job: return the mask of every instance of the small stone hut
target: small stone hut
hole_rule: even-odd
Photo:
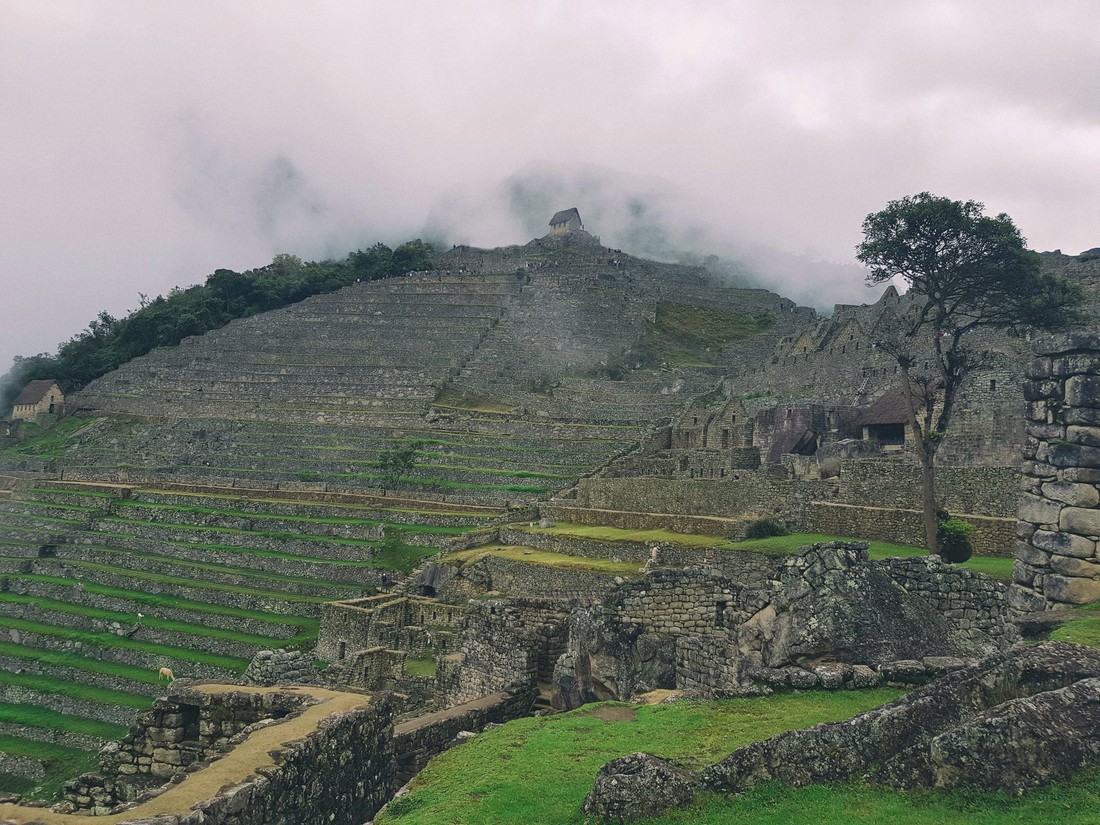
[[[53,379],[31,380],[23,389],[13,402],[12,420],[34,420],[40,414],[58,414],[62,412],[64,407],[65,397],[58,382]]]
[[[549,223],[550,227],[550,234],[564,234],[573,231],[584,229],[577,207],[573,208],[562,210],[554,214]]]

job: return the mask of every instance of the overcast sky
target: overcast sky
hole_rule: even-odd
[[[484,246],[521,242],[541,233],[554,209],[578,206],[589,230],[611,245],[740,254],[766,247],[851,265],[863,218],[892,199],[922,191],[984,202],[991,212],[1009,212],[1035,249],[1075,253],[1100,245],[1100,7],[1094,0],[872,3],[867,0],[500,2],[202,2],[0,0],[0,373],[15,355],[51,351],[104,309],[118,316],[173,286],[199,283],[216,268],[249,269],[287,251],[309,258],[337,256],[377,240],[393,243],[426,234]],[[804,275],[791,257],[775,267],[776,289],[807,304],[870,299],[853,267],[838,267],[835,283]]]

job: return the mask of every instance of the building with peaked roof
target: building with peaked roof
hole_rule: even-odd
[[[12,420],[35,420],[38,415],[43,413],[56,414],[63,411],[65,397],[58,382],[54,379],[30,380],[13,402]]]
[[[550,234],[564,234],[572,231],[584,229],[583,224],[580,218],[578,209],[574,206],[573,208],[562,210],[554,214],[549,223],[550,227]]]

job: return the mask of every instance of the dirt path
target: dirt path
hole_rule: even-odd
[[[195,685],[193,689],[211,693],[238,691],[258,693],[285,692],[311,696],[318,701],[297,717],[274,723],[253,733],[231,753],[194,773],[155,798],[121,814],[91,817],[78,815],[53,813],[47,809],[0,803],[0,820],[21,825],[40,823],[44,825],[111,825],[168,814],[180,814],[188,811],[197,803],[215,796],[222,787],[239,783],[254,773],[258,768],[275,764],[270,751],[278,751],[286,743],[303,738],[316,728],[328,716],[368,706],[371,701],[371,696],[312,687],[268,688],[210,684]]]

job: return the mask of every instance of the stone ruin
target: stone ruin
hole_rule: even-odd
[[[1062,604],[1081,604],[1100,599],[1100,398],[1100,335],[1080,333],[1048,338],[1035,347],[1037,356],[1028,368],[1025,388],[1027,441],[1022,465],[1023,489],[1019,504],[1017,533],[1019,541],[1013,575],[1012,605],[1027,612]]]
[[[1017,794],[1065,777],[1100,760],[1100,650],[1050,642],[997,654],[852,719],[789,732],[746,746],[695,774],[647,754],[632,754],[604,764],[582,811],[616,820],[654,816],[669,808],[686,805],[697,791],[739,793],[771,780],[798,787],[817,782],[841,782],[864,779],[875,785],[908,790],[923,788],[966,788]]]

